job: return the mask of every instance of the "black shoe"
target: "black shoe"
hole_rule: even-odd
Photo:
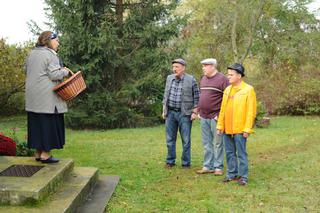
[[[36,161],[40,161],[42,159],[40,157],[36,157],[35,159]]]
[[[226,177],[226,179],[225,177],[222,181],[223,183],[227,183],[232,181],[232,179]]]
[[[47,159],[41,159],[39,160],[43,163],[58,163],[59,161],[60,160],[51,156]]]
[[[182,165],[182,168],[185,169],[190,169],[192,167],[189,165]]]
[[[175,166],[175,164],[173,164],[167,163],[166,166],[166,168],[171,168]]]
[[[226,183],[234,181],[238,181],[240,178],[236,176],[237,177],[231,178],[226,177],[221,181],[224,183]]]

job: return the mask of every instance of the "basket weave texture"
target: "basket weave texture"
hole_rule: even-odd
[[[54,90],[63,100],[68,101],[73,99],[74,98],[84,90],[86,89],[86,85],[82,75],[81,71],[79,71],[75,74],[74,74],[69,78],[65,81],[59,84],[53,88],[53,92]]]

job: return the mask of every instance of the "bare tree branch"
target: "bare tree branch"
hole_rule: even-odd
[[[20,84],[13,88],[9,91],[5,92],[1,94],[0,93],[1,100],[5,101],[6,103],[10,97],[14,94],[18,92],[22,92],[24,88],[25,84],[24,82],[22,83],[20,83]]]
[[[266,2],[266,0],[262,0],[260,3],[258,14],[257,16],[252,18],[253,19],[251,27],[249,33],[248,45],[245,52],[242,56],[240,60],[240,64],[241,63],[245,60],[249,53],[252,47],[254,35],[256,28],[258,22],[263,12],[263,7],[265,6]]]
[[[142,42],[139,44],[129,53],[128,54],[121,57],[123,59],[125,59],[129,57],[133,54],[142,46]]]

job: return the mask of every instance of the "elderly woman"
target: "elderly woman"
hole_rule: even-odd
[[[51,90],[53,87],[60,83],[63,78],[68,75],[68,70],[61,66],[59,59],[56,52],[59,45],[58,35],[49,31],[45,31],[40,34],[36,46],[29,54],[26,60],[26,92],[25,96],[28,125],[28,147],[31,148],[36,149],[35,160],[44,163],[55,163],[59,162],[59,159],[53,157],[49,152],[53,149],[62,149],[65,143],[64,113],[67,112],[67,103]]]

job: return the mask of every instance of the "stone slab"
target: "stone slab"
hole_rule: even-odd
[[[87,212],[94,213],[101,213],[105,212],[106,207],[113,194],[120,179],[120,177],[118,176],[101,176],[103,177],[99,177],[99,179],[95,187],[90,195],[87,199],[86,201],[78,210],[79,213],[89,213]]]
[[[4,204],[17,205],[23,204],[27,202],[38,202],[42,200],[50,194],[55,192],[60,186],[64,179],[73,169],[74,163],[72,159],[61,159],[59,163],[53,164],[43,164],[40,162],[35,161],[33,157],[18,157],[0,156],[0,172],[4,170],[12,165],[34,165],[45,166],[37,172],[31,177],[12,177],[0,176],[0,203]]]

